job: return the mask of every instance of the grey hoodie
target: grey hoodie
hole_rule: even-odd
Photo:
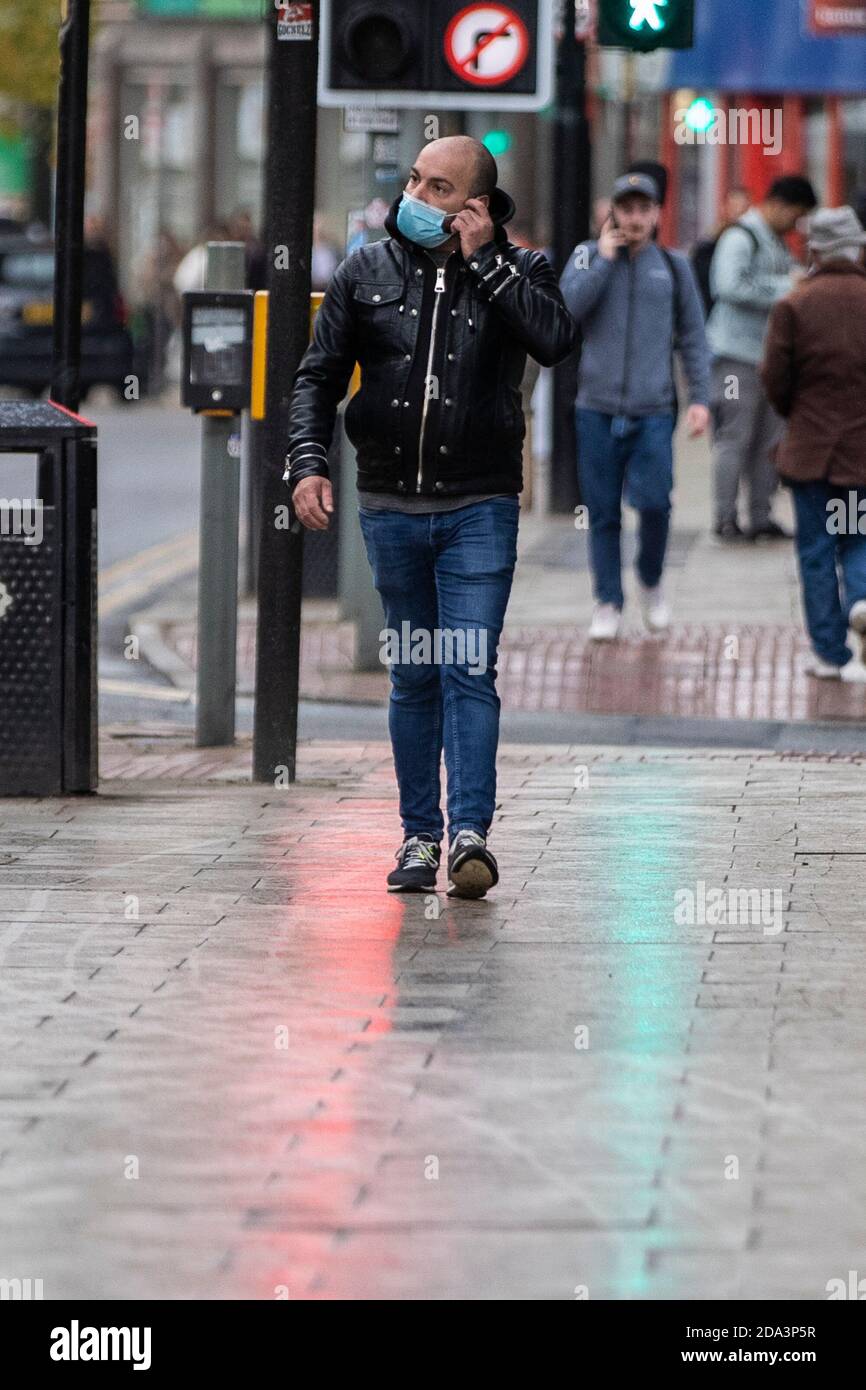
[[[726,230],[720,239],[711,266],[711,288],[717,299],[706,328],[714,356],[755,364],[761,361],[771,308],[795,286],[791,274],[795,263],[784,241],[775,234],[758,209],[752,208],[739,221],[752,230],[755,240],[736,225]]]
[[[639,417],[673,410],[676,401],[672,362],[674,347],[680,353],[689,389],[689,403],[708,405],[710,392],[710,355],[706,338],[703,309],[688,259],[678,252],[669,252],[679,287],[675,296],[672,272],[664,254],[654,242],[645,247],[633,258],[621,253],[611,262],[600,255],[595,240],[577,247],[559,281],[565,302],[584,334],[577,405],[607,414]]]

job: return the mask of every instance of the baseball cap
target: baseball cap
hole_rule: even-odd
[[[657,183],[649,175],[642,173],[631,173],[620,176],[614,183],[611,202],[615,203],[630,195],[635,194],[647,197],[655,204],[660,204],[660,195]]]

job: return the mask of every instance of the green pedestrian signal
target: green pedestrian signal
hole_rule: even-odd
[[[716,113],[713,104],[705,97],[698,97],[692,101],[686,111],[685,123],[688,128],[697,132],[706,131],[714,122]]]
[[[488,131],[482,138],[481,142],[495,158],[500,157],[506,153],[511,146],[512,142],[511,134],[506,130],[497,129]]]
[[[694,12],[695,0],[599,0],[598,43],[602,46],[617,47],[639,52],[648,52],[659,48],[676,49],[692,48],[694,40]]]

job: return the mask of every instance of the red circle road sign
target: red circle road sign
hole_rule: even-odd
[[[448,25],[444,39],[444,51],[447,62],[456,75],[474,87],[499,87],[511,80],[525,64],[530,52],[530,37],[524,20],[508,5],[475,3],[458,12]]]

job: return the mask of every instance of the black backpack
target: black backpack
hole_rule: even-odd
[[[723,233],[719,237],[703,239],[696,244],[692,252],[691,259],[692,268],[705,309],[706,317],[708,318],[716,302],[711,289],[711,268],[717,247]],[[759,249],[759,240],[753,229],[741,221],[731,224],[746,232],[753,244],[753,257]]]

